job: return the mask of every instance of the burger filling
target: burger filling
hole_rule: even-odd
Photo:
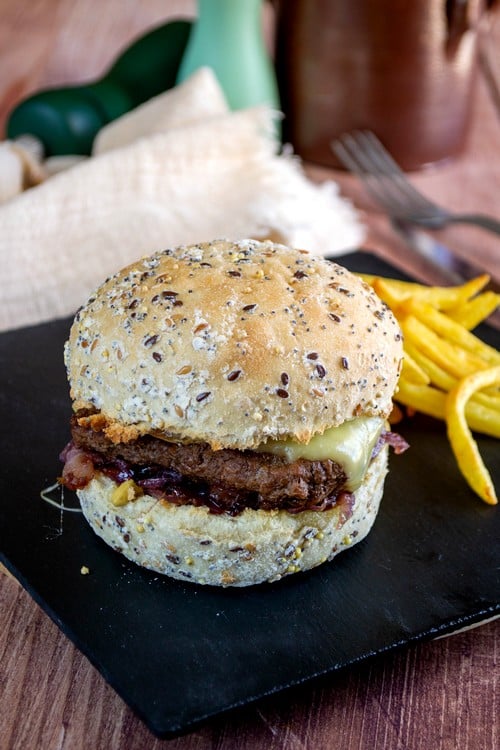
[[[323,511],[339,504],[352,505],[352,493],[362,481],[369,463],[386,442],[392,444],[397,453],[408,447],[401,437],[385,430],[383,420],[376,418],[359,418],[314,438],[305,446],[290,440],[271,441],[254,450],[223,449],[215,451],[203,443],[181,444],[146,435],[128,442],[114,443],[102,429],[95,429],[99,422],[88,419],[90,412],[80,412],[71,418],[72,440],[61,454],[64,465],[62,483],[71,490],[84,488],[99,471],[119,484],[132,481],[142,492],[154,496],[167,503],[205,505],[214,513],[238,514],[246,508],[269,510],[284,510],[294,513],[310,510]]]

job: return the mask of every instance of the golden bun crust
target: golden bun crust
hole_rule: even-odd
[[[116,484],[99,472],[85,489],[77,491],[85,517],[94,531],[109,545],[135,563],[162,574],[185,581],[218,586],[244,586],[276,581],[287,575],[308,570],[331,559],[340,552],[363,539],[369,532],[375,520],[383,492],[388,450],[386,445],[371,463],[363,483],[356,493],[351,517],[343,504],[326,511],[310,511],[294,514],[283,511],[267,511],[247,509],[237,516],[210,514],[206,507],[178,506],[163,503],[147,495],[120,507],[113,506],[110,499]]]
[[[159,252],[132,265],[106,280],[75,317],[65,355],[74,408],[91,407],[99,410],[108,422],[108,434],[118,442],[147,432],[179,441],[203,441],[216,448],[253,448],[269,438],[290,437],[306,443],[312,435],[359,415],[388,416],[402,361],[401,334],[396,320],[368,285],[342,267],[301,250],[293,250],[271,242],[221,240]]]

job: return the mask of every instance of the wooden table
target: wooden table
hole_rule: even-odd
[[[155,738],[95,670],[10,576],[0,572],[0,750],[14,748],[51,750],[161,748],[239,750],[246,748],[301,750],[381,748],[385,750],[492,750],[500,745],[498,713],[500,694],[498,686],[500,633],[498,621],[448,638],[418,645],[265,701],[218,720],[183,738],[166,743]],[[194,14],[194,3],[187,0],[150,0],[140,3],[112,0],[97,4],[89,0],[44,0],[15,2],[0,0],[0,122],[20,98],[47,84],[83,81],[99,75],[121,46],[148,27],[178,13]],[[483,79],[477,89],[473,128],[466,153],[460,159],[415,175],[415,183],[451,207],[486,210],[500,217],[500,121]],[[369,233],[368,244],[382,255],[412,269],[412,264],[386,222],[368,203],[353,178],[313,166],[309,171],[314,178],[336,177],[344,190],[365,213]],[[463,254],[472,253],[478,263],[493,270],[500,261],[500,241],[478,231],[454,228],[441,234]],[[500,19],[497,11],[492,28],[500,50]]]

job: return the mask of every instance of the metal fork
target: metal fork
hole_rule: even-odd
[[[356,131],[342,136],[331,144],[332,149],[344,166],[362,180],[371,196],[387,213],[393,219],[414,225],[418,225],[431,229],[440,229],[452,223],[463,223],[472,224],[500,235],[500,221],[486,215],[463,213],[452,213],[430,201],[414,188],[404,173],[375,135],[369,131]]]

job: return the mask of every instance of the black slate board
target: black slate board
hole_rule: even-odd
[[[458,472],[441,424],[421,416],[402,424],[399,431],[410,441],[411,450],[399,457],[392,456],[384,499],[376,524],[368,538],[321,568],[253,589],[219,590],[173,581],[138,568],[106,546],[91,531],[80,514],[61,513],[41,500],[38,492],[53,481],[61,469],[57,457],[68,438],[69,400],[61,350],[71,321],[63,320],[0,335],[0,400],[2,469],[0,483],[0,558],[33,597],[155,733],[167,737],[188,731],[205,719],[268,694],[349,665],[376,654],[478,622],[500,612],[500,509],[485,505],[472,494]],[[354,270],[398,276],[395,271],[367,253],[356,253],[339,260]],[[478,445],[500,489],[500,453],[498,441],[481,437]],[[483,327],[484,338],[499,348],[500,335]],[[76,497],[66,492],[66,504],[76,504]],[[81,565],[89,566],[90,575],[80,575]]]

